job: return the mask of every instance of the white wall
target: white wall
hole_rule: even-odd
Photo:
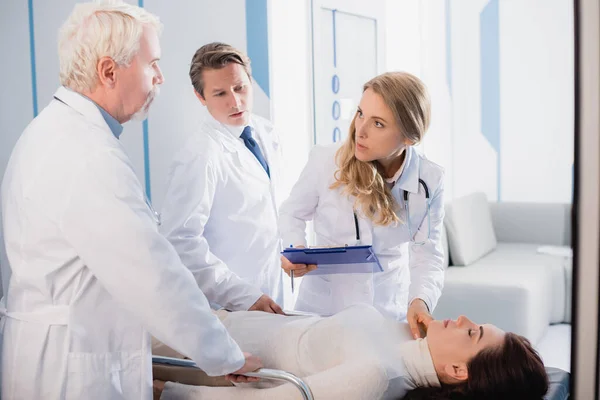
[[[476,191],[484,191],[491,200],[539,202],[570,202],[572,195],[574,80],[573,5],[569,0],[446,0],[387,0],[387,17],[397,23],[387,23],[387,70],[407,70],[422,78],[428,86],[432,97],[432,124],[421,148],[429,158],[446,168],[446,192],[448,200]],[[493,33],[493,1],[498,5],[497,20],[497,63],[493,53],[495,44],[484,36]],[[483,133],[491,127],[481,117],[491,109],[498,114],[498,123],[492,126],[492,141]],[[498,106],[489,101],[489,90],[498,95]],[[489,78],[497,75],[497,82]],[[494,134],[498,142],[495,149]]]
[[[10,1],[2,5],[0,15],[0,52],[6,56],[9,61],[0,62],[0,76],[4,77],[0,94],[0,173],[2,175],[11,150],[21,132],[33,117],[33,103],[29,45],[28,14],[28,7],[25,1],[18,2]]]
[[[529,0],[522,2],[509,1],[500,3],[500,18],[502,33],[500,44],[501,58],[501,71],[502,153],[505,160],[502,164],[502,201],[518,201],[527,192],[527,200],[537,202],[554,201],[571,202],[574,141],[574,73],[573,2],[565,0]]]
[[[271,77],[272,121],[278,129],[281,141],[283,154],[283,187],[281,191],[286,197],[304,167],[313,141],[312,126],[312,91],[310,21],[310,3],[305,1],[284,2],[277,0],[269,0],[270,13],[269,20],[271,58]]]

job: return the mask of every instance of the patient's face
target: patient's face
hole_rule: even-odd
[[[489,324],[480,325],[475,323],[464,316],[460,316],[457,320],[432,321],[429,325],[427,331],[427,340],[430,351],[436,370],[444,369],[449,365],[466,365],[471,358],[484,348],[491,347],[500,346],[504,339],[505,332],[493,325]]]

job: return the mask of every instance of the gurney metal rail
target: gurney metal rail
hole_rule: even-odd
[[[244,374],[245,376],[252,377],[257,377],[262,379],[266,379],[282,381],[290,383],[296,387],[301,393],[303,397],[303,400],[314,400],[314,397],[308,385],[300,378],[290,373],[284,371],[272,369],[263,368],[253,372]],[[194,361],[187,359],[183,359],[159,356],[152,356],[152,362],[154,363],[199,369]]]

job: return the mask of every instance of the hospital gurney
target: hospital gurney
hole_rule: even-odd
[[[303,380],[292,374],[285,371],[263,368],[255,372],[243,374],[246,376],[257,377],[263,379],[276,380],[290,383],[296,387],[301,393],[304,400],[314,400],[314,397],[308,385]],[[153,355],[152,360],[153,365],[161,365],[179,367],[195,369],[195,370],[200,371],[193,360]]]

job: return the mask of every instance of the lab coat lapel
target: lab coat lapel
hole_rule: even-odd
[[[411,193],[418,193],[419,189],[419,173],[420,161],[419,157],[414,148],[411,146],[406,148],[406,160],[404,169],[395,187],[403,191],[405,190]]]
[[[81,95],[61,86],[54,94],[55,98],[69,106],[82,115],[91,123],[108,132],[113,136],[109,126],[107,124],[98,108],[92,101],[85,98]]]
[[[261,143],[264,150],[264,156],[269,166],[270,174],[270,185],[272,196],[274,200],[274,204],[276,208],[279,201],[278,197],[277,188],[281,187],[280,182],[281,177],[280,174],[280,144],[279,139],[271,125],[261,124],[257,121],[254,121],[254,126],[258,128],[256,130],[260,137]]]
[[[218,136],[216,139],[222,144],[224,151],[231,153],[236,157],[238,167],[247,173],[263,181],[268,182],[269,178],[262,166],[251,152],[247,149],[242,141],[235,137],[223,126],[211,120],[211,124]]]
[[[416,151],[413,147],[407,147],[407,159],[404,170],[399,179],[394,189],[399,191],[396,195],[396,199],[402,199],[402,210],[400,215],[405,219],[405,223],[408,223],[408,217],[404,208],[404,195],[403,191],[405,190],[410,193],[408,197],[411,226],[411,232],[414,234],[421,225],[426,215],[426,209],[427,205],[426,200],[425,191],[423,187],[419,182],[420,176],[420,158]]]

